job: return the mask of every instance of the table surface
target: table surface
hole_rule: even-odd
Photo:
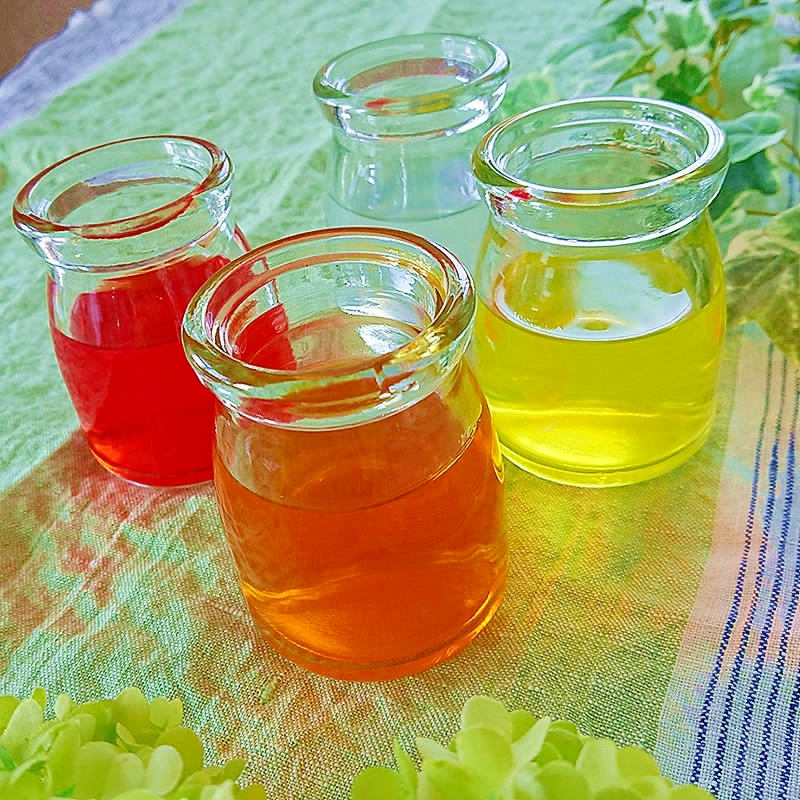
[[[198,730],[213,761],[244,755],[249,761],[244,778],[266,784],[271,798],[344,799],[355,772],[370,763],[390,763],[393,734],[409,750],[418,734],[444,740],[456,730],[460,706],[471,694],[493,694],[511,707],[574,721],[584,732],[646,747],[674,780],[699,782],[726,799],[800,797],[800,622],[800,518],[795,460],[800,374],[753,324],[728,331],[716,420],[709,443],[687,464],[662,478],[627,488],[588,491],[545,483],[506,465],[507,513],[512,556],[507,594],[495,620],[465,652],[425,674],[382,684],[348,684],[310,675],[279,657],[259,638],[245,609],[210,488],[152,491],[124,484],[103,471],[90,457],[57,370],[49,339],[44,302],[44,266],[15,233],[7,213],[0,218],[2,346],[0,385],[0,692],[25,695],[38,686],[85,700],[138,684],[148,696],[181,697],[188,724]],[[150,133],[187,133],[209,138],[228,150],[236,166],[234,213],[253,244],[321,225],[327,125],[315,107],[309,83],[318,65],[346,47],[389,35],[430,30],[482,33],[510,51],[514,77],[541,65],[550,42],[584,22],[590,2],[552,5],[524,0],[492,4],[463,0],[409,0],[404,5],[373,0],[293,0],[283,4],[203,0],[97,0],[91,12],[77,14],[63,33],[38,49],[0,83],[0,206],[10,209],[15,192],[30,176],[56,159],[102,141]]]

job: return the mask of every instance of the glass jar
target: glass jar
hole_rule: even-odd
[[[471,361],[489,402],[504,454],[523,469],[556,481],[586,486],[627,484],[663,473],[685,460],[702,445],[710,430],[725,323],[724,275],[707,208],[722,184],[728,164],[725,136],[711,119],[692,109],[659,100],[601,97],[553,104],[509,118],[490,131],[474,154],[473,167],[491,213],[476,272],[478,307]]]
[[[502,517],[502,464],[487,406],[464,356],[476,304],[467,270],[445,250],[409,233],[356,227],[307,232],[256,248],[215,275],[190,303],[184,322],[184,346],[193,368],[216,396],[215,484],[221,517],[238,569],[244,596],[263,635],[281,654],[310,670],[337,678],[372,680],[399,677],[432,666],[463,648],[486,624],[499,604],[506,580],[507,544]]]
[[[212,478],[213,398],[186,364],[180,341],[181,319],[191,296],[210,275],[246,249],[246,242],[230,220],[229,207],[233,169],[229,157],[213,143],[189,137],[151,136],[108,143],[77,153],[43,170],[21,189],[13,207],[14,224],[48,264],[47,299],[51,331],[57,362],[92,452],[101,465],[120,477],[144,485],[188,485]]]
[[[492,115],[505,94],[510,61],[498,46],[478,37],[433,33],[401,36],[364,45],[341,54],[321,68],[314,81],[314,92],[333,130],[328,166],[326,216],[329,225],[378,225],[412,231],[451,250],[470,270],[474,265],[487,217],[470,165],[471,154],[491,125]]]

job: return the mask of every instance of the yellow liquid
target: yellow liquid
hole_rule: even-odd
[[[545,478],[578,485],[619,485],[646,479],[669,470],[697,451],[710,430],[725,321],[725,306],[721,259],[708,219],[704,215],[686,234],[661,251],[578,259],[527,252],[506,260],[494,257],[500,266],[494,275],[479,275],[479,303],[470,357],[487,398],[505,456],[521,467]]]

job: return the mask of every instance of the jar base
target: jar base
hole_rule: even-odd
[[[130,484],[147,488],[187,488],[209,483],[213,480],[213,472],[211,464],[206,468],[171,474],[161,474],[141,473],[125,469],[104,459],[90,445],[90,450],[95,459],[106,471]]]
[[[500,439],[501,452],[512,463],[521,469],[540,478],[557,483],[579,487],[592,488],[618,487],[643,482],[662,475],[681,465],[699,451],[710,435],[713,417],[698,436],[680,449],[658,461],[623,469],[601,470],[576,470],[566,466],[545,462],[539,462],[511,449]]]
[[[263,637],[279,654],[307,671],[338,680],[362,682],[383,681],[406,677],[431,668],[447,660],[458,653],[471,643],[490,622],[501,603],[506,585],[505,575],[500,583],[455,638],[433,650],[415,656],[407,660],[368,664],[350,663],[332,659],[291,642],[266,625],[254,616],[256,626]]]

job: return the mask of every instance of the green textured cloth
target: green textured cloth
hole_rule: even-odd
[[[213,762],[240,755],[250,760],[243,779],[264,782],[271,798],[345,799],[354,774],[369,763],[389,763],[394,733],[408,750],[419,735],[445,740],[456,730],[459,707],[473,693],[493,694],[510,706],[572,720],[586,732],[648,747],[673,779],[698,780],[725,798],[800,796],[798,741],[800,629],[797,623],[799,564],[794,454],[800,377],[755,326],[729,332],[721,378],[720,405],[710,442],[690,462],[663,478],[623,489],[583,490],[545,483],[506,465],[511,562],[508,591],[495,620],[463,653],[427,673],[384,684],[348,684],[310,675],[277,656],[258,636],[242,599],[210,487],[173,491],[132,487],[105,473],[89,455],[56,367],[46,321],[43,266],[5,218],[0,222],[2,335],[0,434],[0,692],[25,695],[38,685],[83,701],[136,684],[149,696],[180,697]],[[226,149],[236,165],[233,213],[253,244],[323,224],[324,150],[330,132],[314,104],[310,83],[317,66],[346,47],[394,34],[431,30],[479,33],[505,46],[517,75],[540,64],[546,45],[585,18],[589,4],[443,2],[414,0],[402,5],[365,0],[279,3],[199,0],[136,48],[58,97],[46,110],[0,135],[0,162],[7,174],[0,204],[9,210],[16,191],[29,177],[58,158],[103,141],[154,132],[204,136]]]

